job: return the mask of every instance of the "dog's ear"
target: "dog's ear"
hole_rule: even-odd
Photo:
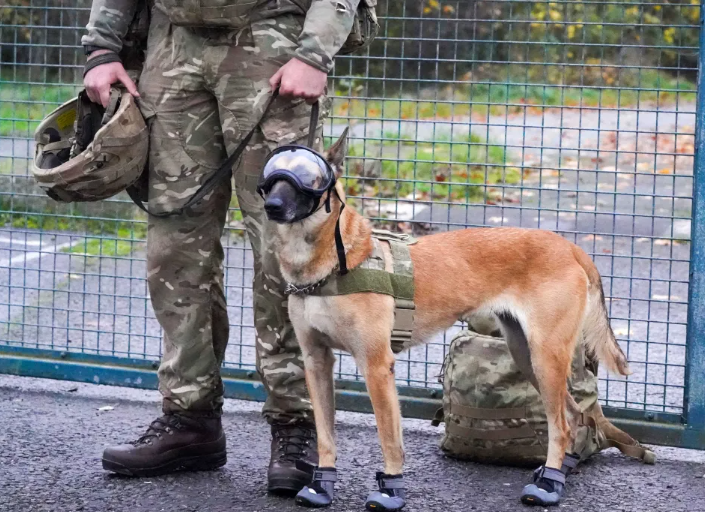
[[[336,178],[340,178],[344,171],[344,160],[347,154],[348,128],[347,126],[337,141],[333,145],[329,147],[325,154],[326,159],[333,168],[336,174]]]

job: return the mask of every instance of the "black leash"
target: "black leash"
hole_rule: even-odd
[[[318,100],[311,106],[311,115],[309,125],[308,146],[310,149],[314,149],[315,138],[315,134],[318,120],[319,116],[319,102]]]
[[[126,189],[129,196],[138,207],[150,215],[157,217],[167,217],[175,215],[180,215],[200,201],[204,197],[222,180],[231,177],[233,167],[244,151],[262,121],[268,113],[274,101],[278,95],[278,88],[272,94],[265,107],[262,116],[249,132],[242,140],[235,150],[215,172],[210,176],[184,205],[177,209],[167,212],[157,212],[150,211],[139,196],[139,190],[134,184]],[[309,141],[315,140],[310,134]],[[316,110],[318,110],[318,103],[316,103]],[[313,121],[315,129],[315,122]]]
[[[139,189],[134,185],[129,186],[126,190],[129,196],[138,207],[150,215],[162,218],[182,214],[205,197],[221,180],[232,177],[232,168],[244,151],[262,121],[266,116],[278,94],[278,88],[272,94],[265,107],[262,116],[240,143],[235,150],[215,172],[210,176],[184,205],[177,209],[167,212],[151,212],[139,196]],[[335,241],[340,270],[338,274],[343,275],[348,273],[345,249],[340,230],[340,219],[346,204],[341,200],[341,207],[335,229]],[[320,107],[317,100],[312,106],[309,128],[308,141],[308,147],[313,150]],[[331,190],[329,189],[326,201],[326,212],[331,213],[330,196]],[[336,185],[334,181],[332,189]]]

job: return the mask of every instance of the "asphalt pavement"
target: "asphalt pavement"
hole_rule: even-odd
[[[217,471],[202,473],[184,473],[157,478],[137,479],[113,476],[103,471],[99,462],[104,445],[125,441],[137,435],[159,413],[158,393],[67,382],[0,376],[0,512],[106,512],[169,511],[212,512],[263,511],[291,512],[303,510],[288,499],[266,494],[266,469],[269,453],[269,430],[259,413],[260,403],[227,401],[224,423],[229,442],[227,466]],[[579,473],[569,477],[567,493],[558,510],[614,512],[705,511],[705,452],[655,447],[658,459],[655,466],[643,465],[610,449],[582,464]],[[530,475],[530,470],[468,463],[446,458],[437,447],[442,431],[418,420],[404,420],[409,512],[445,511],[450,512],[480,511],[493,512],[530,510],[519,503],[519,495]],[[338,414],[339,474],[336,501],[330,511],[363,511],[365,498],[374,485],[374,473],[382,467],[372,415],[344,413]]]

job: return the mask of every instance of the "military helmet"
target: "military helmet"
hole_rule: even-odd
[[[76,98],[60,106],[45,118],[35,131],[35,157],[32,167],[32,172],[39,186],[53,199],[63,202],[84,202],[101,200],[115,195],[134,183],[143,172],[147,158],[148,148],[148,136],[146,124],[132,96],[124,90],[113,87],[110,92],[109,104],[105,109],[89,99],[85,91],[81,91]]]

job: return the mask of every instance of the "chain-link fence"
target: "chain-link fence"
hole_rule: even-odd
[[[576,2],[379,0],[381,33],[367,54],[338,58],[330,86],[336,97],[327,127],[328,141],[350,125],[351,143],[345,187],[351,203],[380,226],[420,234],[479,225],[537,227],[557,231],[587,250],[602,272],[613,327],[635,373],[627,379],[602,376],[600,397],[610,406],[641,411],[636,418],[663,413],[684,414],[691,218],[693,203],[694,140],[701,3],[695,0],[669,2],[603,1]],[[30,140],[38,119],[78,91],[84,59],[79,42],[91,8],[89,0],[15,0],[0,8],[2,51],[0,86],[0,281],[0,346],[119,357],[135,363],[159,361],[161,335],[147,296],[144,261],[146,221],[125,197],[96,204],[60,205],[46,198],[34,185],[26,167],[34,151]],[[237,204],[233,202],[226,229],[226,281],[231,330],[226,367],[253,371],[255,359],[251,282],[252,261]],[[414,388],[438,388],[437,380],[449,339],[447,334],[400,357],[397,373],[399,383]],[[339,357],[338,377],[346,380],[359,378],[350,357]]]

